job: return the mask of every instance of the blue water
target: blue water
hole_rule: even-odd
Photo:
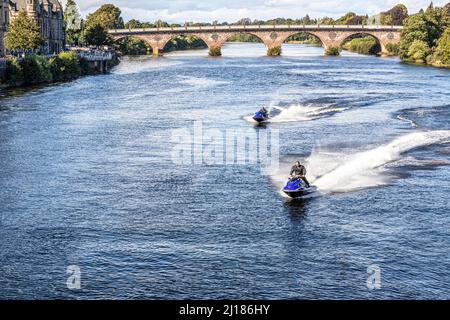
[[[5,299],[150,299],[219,298],[242,299],[450,299],[450,200],[450,71],[402,64],[397,58],[381,58],[344,53],[341,57],[324,57],[322,48],[286,44],[283,57],[269,58],[260,44],[227,44],[220,59],[208,58],[205,50],[171,53],[164,57],[125,59],[111,74],[81,78],[76,81],[4,96],[0,101],[0,298]],[[264,176],[256,164],[237,165],[175,164],[170,154],[177,142],[172,140],[173,129],[192,129],[195,121],[201,121],[204,129],[247,130],[263,133],[278,129],[280,146],[280,168]],[[293,162],[298,159],[306,164],[310,181],[319,188],[317,193],[303,200],[290,201],[279,192]],[[247,120],[261,106],[272,107],[272,122],[261,128]],[[81,269],[81,290],[67,288],[67,266],[75,265]],[[373,264],[381,268],[380,289],[369,290],[367,268]]]

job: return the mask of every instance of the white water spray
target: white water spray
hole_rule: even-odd
[[[269,108],[270,113],[277,113],[276,115],[272,116],[268,122],[273,123],[294,122],[307,121],[311,121],[329,115],[344,111],[348,109],[343,107],[338,107],[330,105],[316,106],[318,105],[306,105],[297,104],[284,107],[272,105]],[[252,116],[244,118],[250,122],[254,122]],[[275,110],[275,112],[271,111]]]
[[[438,130],[440,131],[417,132],[401,136],[388,143],[366,151],[362,151],[354,154],[340,153],[313,152],[310,157],[306,160],[306,165],[310,182],[316,186],[320,192],[345,192],[384,185],[390,182],[390,176],[386,174],[386,165],[393,164],[402,158],[402,154],[413,149],[430,145],[450,143],[450,130]],[[289,172],[290,163],[281,167],[279,171],[272,175],[272,179],[277,186],[281,188],[286,179]]]

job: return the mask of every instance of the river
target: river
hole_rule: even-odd
[[[322,48],[300,45],[284,45],[283,57],[267,57],[261,44],[226,44],[221,58],[209,58],[205,50],[169,53],[163,57],[127,58],[108,75],[83,77],[75,81],[2,96],[0,104],[0,299],[109,299],[218,299],[448,299],[450,295],[450,170],[450,71],[403,64],[396,58],[383,58],[345,53],[340,57],[324,57]],[[199,123],[205,131],[275,133],[279,136],[279,169],[263,173],[259,164],[177,163],[172,150],[181,143],[172,137],[177,129],[192,130]],[[303,200],[290,201],[279,192],[295,159],[305,162],[310,180],[319,190]],[[262,106],[271,107],[273,118],[265,127],[255,127],[248,118]],[[79,290],[66,284],[74,269],[81,278]]]

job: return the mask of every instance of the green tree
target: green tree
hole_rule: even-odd
[[[64,22],[66,34],[66,41],[70,44],[74,44],[78,45],[80,41],[81,36],[82,24],[82,20],[80,12],[78,7],[74,0],[67,0],[66,7],[64,11]]]
[[[44,41],[40,33],[40,29],[37,23],[33,19],[29,17],[25,11],[20,11],[17,17],[13,19],[9,26],[4,38],[5,46],[10,51],[22,50],[29,51],[34,50],[40,47],[44,42]]]
[[[6,67],[5,78],[6,83],[12,86],[17,86],[23,83],[23,73],[22,68],[20,64],[16,58],[8,58]]]
[[[116,49],[117,50],[123,55],[145,55],[149,52],[151,52],[151,48],[146,44],[146,42],[140,39],[132,37],[126,37],[115,41],[115,45]]]
[[[77,55],[72,51],[68,51],[66,52],[61,52],[57,57],[50,59],[50,68],[54,81],[66,81],[74,79],[80,77],[81,71]]]
[[[428,32],[428,45],[431,47],[437,45],[437,42],[445,30],[446,28],[450,26],[450,16],[447,11],[443,8],[437,7],[433,7],[432,9],[428,9],[425,16],[427,22]]]
[[[335,22],[333,18],[328,17],[324,17],[324,18],[318,20],[319,24],[326,25],[331,25],[335,24]]]
[[[102,26],[105,30],[114,29],[119,29],[124,28],[124,24],[123,20],[121,16],[121,10],[117,7],[112,4],[105,4],[98,9],[94,12],[88,15],[86,22],[87,27],[97,26],[98,25]]]
[[[267,51],[267,55],[270,56],[280,56],[282,52],[282,50],[281,46],[277,46],[275,47],[269,48]]]
[[[399,52],[402,59],[406,61],[421,62],[427,62],[433,64],[440,64],[435,61],[441,61],[439,56],[436,52],[439,45],[440,38],[442,37],[446,29],[450,27],[450,15],[445,8],[436,7],[431,3],[427,10],[407,18],[404,23],[404,28],[402,31]]]
[[[49,62],[44,58],[40,56],[35,55],[31,55],[24,58],[20,63],[21,68],[23,73],[24,83],[26,85],[34,85],[44,83],[48,83],[52,82],[52,75]]]
[[[409,48],[408,56],[410,61],[418,63],[426,63],[428,55],[430,54],[431,50],[427,43],[425,41],[419,40],[415,40],[411,45]]]
[[[402,4],[399,4],[387,11],[381,13],[381,24],[386,25],[402,25],[404,20],[408,17],[408,10],[406,6]]]
[[[104,45],[108,45],[112,43],[112,40],[107,31],[102,25],[99,24],[95,25],[88,26],[84,32],[84,42],[89,45],[99,46]]]
[[[124,28],[125,27],[127,29],[131,29],[142,28],[142,24],[143,25],[139,20],[133,19],[129,21],[125,24]]]
[[[412,16],[405,20],[404,29],[402,30],[401,37],[399,52],[400,56],[403,60],[408,60],[410,57],[410,47],[414,41],[419,40],[427,43],[429,38],[428,30],[429,29],[425,13],[419,13]]]
[[[444,32],[439,40],[435,55],[436,59],[446,66],[450,66],[450,27],[448,27]]]

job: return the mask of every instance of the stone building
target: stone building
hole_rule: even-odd
[[[63,11],[61,3],[57,0],[0,0],[1,6],[1,12],[0,16],[1,26],[1,42],[0,46],[4,54],[3,38],[4,40],[4,33],[7,28],[8,23],[16,17],[20,11],[25,11],[37,22],[40,27],[42,36],[44,40],[44,44],[40,49],[41,54],[47,54],[58,53],[63,50],[65,37],[64,36],[64,32]]]
[[[4,56],[5,50],[4,45],[4,41],[3,41],[5,33],[7,26],[9,23],[9,15],[10,1],[8,0],[0,0],[0,56]]]

